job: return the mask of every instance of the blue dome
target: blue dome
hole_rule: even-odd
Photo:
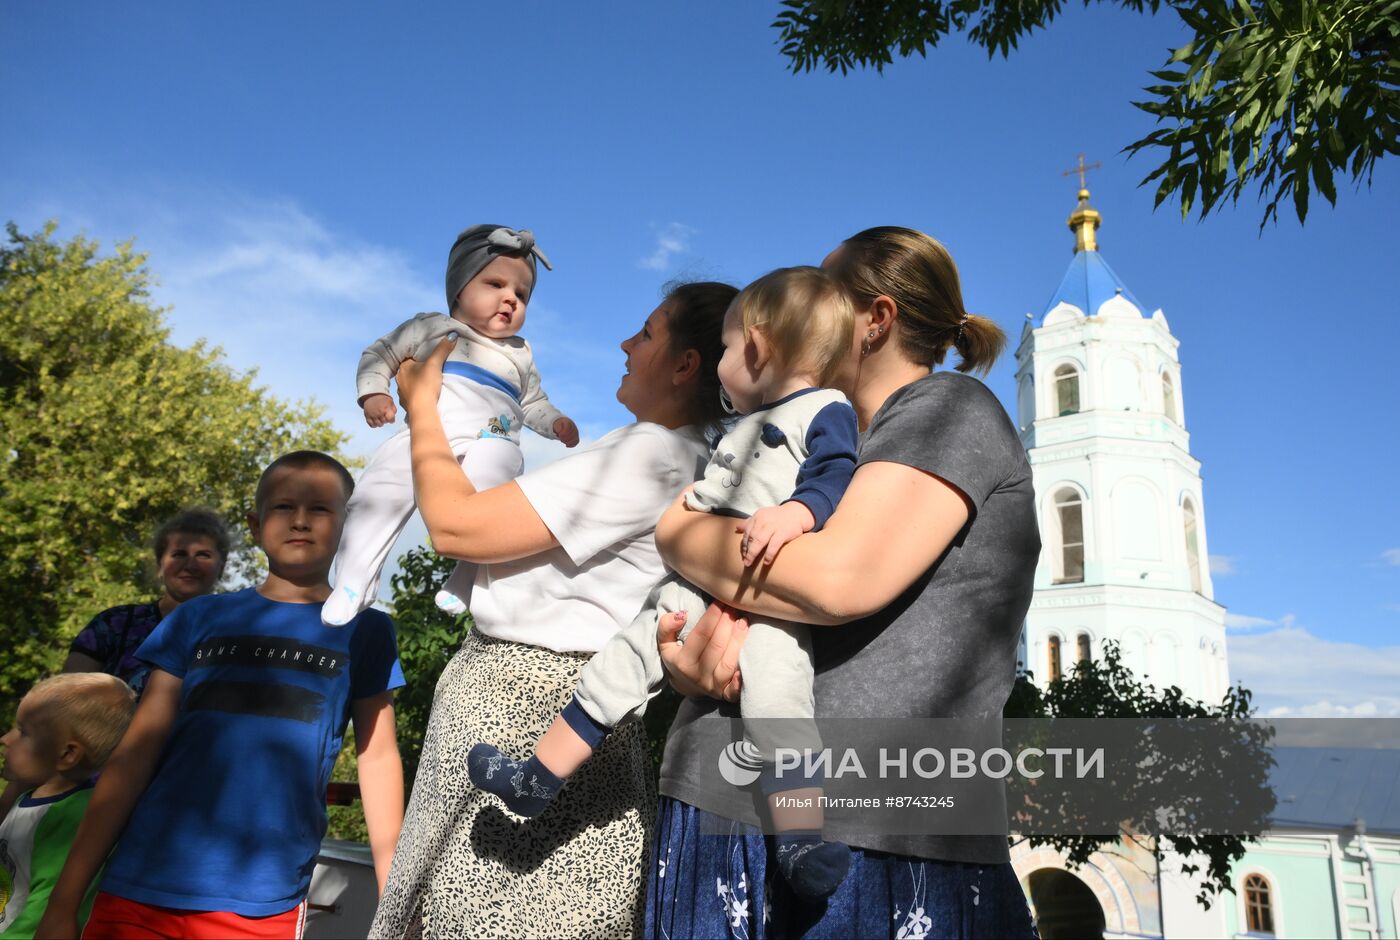
[[[1100,252],[1093,250],[1081,250],[1076,253],[1058,288],[1042,312],[1043,316],[1063,301],[1075,306],[1087,316],[1093,316],[1103,303],[1119,292],[1140,311],[1145,313],[1145,309],[1103,258]]]

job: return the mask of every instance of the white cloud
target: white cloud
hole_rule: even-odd
[[[1380,704],[1372,701],[1363,702],[1354,706],[1337,705],[1325,700],[1311,704],[1297,707],[1289,706],[1275,706],[1261,712],[1263,717],[1270,718],[1301,717],[1316,718],[1351,717],[1390,717],[1394,715],[1382,716]]]
[[[1232,636],[1228,647],[1231,676],[1253,692],[1261,713],[1270,717],[1297,716],[1319,717],[1342,716],[1400,717],[1400,646],[1376,647],[1326,640],[1311,633],[1290,621],[1275,630]]]
[[[1211,554],[1208,559],[1210,573],[1216,577],[1235,575],[1237,571],[1236,563],[1239,556],[1232,556]]]
[[[1381,557],[1384,563],[1390,566],[1400,567],[1400,548],[1392,548],[1386,550],[1381,553]]]
[[[657,233],[653,252],[637,262],[639,267],[650,270],[666,270],[670,265],[674,255],[690,250],[690,237],[696,233],[695,229],[677,222],[672,222],[660,228]]]
[[[176,341],[190,342],[202,336],[222,346],[235,367],[259,369],[259,379],[282,398],[314,398],[326,405],[328,415],[338,427],[351,433],[350,450],[366,455],[388,435],[368,429],[355,401],[354,370],[364,346],[416,311],[441,308],[435,283],[396,250],[334,233],[290,202],[241,200],[164,225],[142,226],[142,242],[162,283],[153,293],[155,300],[171,306]]]
[[[1288,613],[1276,618],[1268,618],[1227,612],[1224,619],[1226,627],[1233,630],[1250,630],[1263,627],[1276,626],[1286,628],[1290,628],[1296,625],[1296,615]]]

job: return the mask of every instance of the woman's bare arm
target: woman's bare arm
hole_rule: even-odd
[[[436,406],[442,380],[442,366],[453,344],[445,339],[426,362],[404,361],[397,376],[401,400],[411,419],[411,456],[416,499],[435,551],[442,555],[482,563],[510,561],[549,550],[560,544],[514,481],[478,493],[452,452]]]
[[[806,534],[785,546],[772,565],[746,568],[741,560],[739,531],[733,519],[694,511],[678,500],[663,516],[655,532],[664,560],[685,578],[729,605],[760,615],[822,625],[840,624],[877,612],[898,597],[944,553],[970,517],[968,501],[960,491],[941,478],[909,466],[890,462],[872,462],[859,467],[838,507],[822,531]]]

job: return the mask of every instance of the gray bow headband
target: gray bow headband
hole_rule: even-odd
[[[446,294],[449,313],[461,289],[494,259],[500,256],[521,257],[528,265],[532,274],[531,293],[537,272],[536,259],[551,271],[552,265],[536,245],[532,232],[528,230],[516,230],[502,226],[484,224],[470,227],[460,234],[449,252],[446,276]]]

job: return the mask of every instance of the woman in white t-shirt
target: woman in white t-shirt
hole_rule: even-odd
[[[507,751],[527,751],[574,692],[579,670],[610,637],[629,622],[664,571],[653,540],[654,524],[679,491],[699,477],[709,453],[701,428],[720,417],[720,326],[736,288],[710,282],[678,286],[650,315],[639,332],[621,344],[627,363],[616,397],[638,419],[581,451],[479,494],[460,471],[435,409],[448,342],[423,364],[406,362],[399,375],[400,399],[412,418],[411,452],[417,502],[437,552],[480,564],[471,603],[475,627],[439,679],[415,785],[391,870],[370,936],[630,936],[638,931],[655,803],[642,725],[635,722],[611,736],[544,815],[523,821],[508,815],[498,800],[470,786],[465,750],[472,741],[491,740]]]

